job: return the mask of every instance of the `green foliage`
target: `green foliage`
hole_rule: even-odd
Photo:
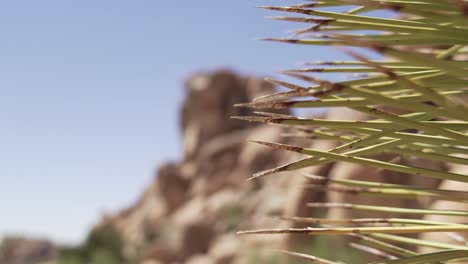
[[[222,212],[223,217],[223,221],[222,222],[224,226],[224,230],[222,231],[229,232],[234,231],[241,222],[243,218],[243,208],[239,206],[230,206],[223,209],[223,214]]]
[[[117,231],[110,225],[101,226],[91,231],[83,245],[78,247],[64,248],[61,250],[58,264],[121,264],[126,263],[123,253],[123,243]]]
[[[442,162],[455,165],[468,165],[468,106],[467,102],[468,88],[468,2],[461,0],[423,0],[411,1],[389,0],[325,0],[284,7],[265,6],[261,8],[287,13],[272,19],[308,24],[308,28],[297,30],[295,38],[269,38],[264,40],[304,45],[343,46],[352,60],[342,61],[311,62],[304,68],[281,71],[286,76],[309,84],[305,86],[272,78],[266,79],[289,90],[266,96],[237,106],[263,110],[255,116],[234,117],[244,120],[285,126],[294,132],[288,136],[336,141],[341,144],[337,147],[326,151],[276,143],[255,141],[269,147],[303,154],[305,158],[285,165],[255,174],[251,179],[267,176],[275,173],[296,170],[338,161],[351,163],[423,177],[468,183],[468,176],[464,174],[394,163],[373,158],[375,154],[390,153],[396,156],[422,159],[431,162]],[[410,239],[400,235],[408,233],[441,232],[468,232],[468,225],[462,223],[436,222],[414,219],[381,218],[365,219],[332,219],[295,217],[284,220],[317,224],[315,228],[243,231],[239,234],[305,234],[310,235],[341,234],[354,236],[358,240],[352,246],[385,259],[382,263],[435,263],[468,257],[468,247],[452,244],[439,244],[418,239]],[[428,197],[437,200],[468,202],[468,191],[429,189],[420,187],[374,182],[328,179],[318,176],[309,176],[317,190],[406,199]],[[333,107],[346,107],[370,116],[368,121],[341,120],[328,120],[288,116],[265,112],[269,109],[302,108],[313,109]],[[453,210],[428,210],[424,208],[403,208],[349,204],[314,203],[307,206],[318,208],[341,208],[423,216],[436,215],[467,216],[468,212]],[[335,82],[315,77],[315,73],[365,73],[366,75],[351,80]],[[420,255],[405,246],[428,245],[436,249],[433,254]],[[386,59],[370,59],[358,53],[354,47],[365,48]],[[383,14],[369,11],[390,11],[398,14],[395,18],[385,18]],[[338,263],[310,256],[309,260],[316,263]],[[375,223],[386,224],[376,227]],[[347,10],[342,12],[329,10]]]

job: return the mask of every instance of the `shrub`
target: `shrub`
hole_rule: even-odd
[[[121,264],[126,263],[123,253],[123,243],[120,236],[113,226],[109,225],[100,226],[91,231],[83,245],[76,247],[63,248],[60,253],[59,264]]]

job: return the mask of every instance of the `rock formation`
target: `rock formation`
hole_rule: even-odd
[[[271,216],[309,216],[318,214],[306,207],[306,202],[349,202],[365,204],[382,204],[401,207],[429,207],[432,201],[379,198],[368,199],[364,196],[330,192],[326,194],[305,188],[309,181],[296,173],[279,174],[253,181],[245,181],[254,173],[301,158],[289,152],[273,150],[247,141],[251,139],[305,146],[323,150],[335,147],[336,143],[325,141],[309,141],[281,137],[281,130],[276,126],[267,126],[231,119],[230,116],[249,115],[248,109],[232,107],[235,103],[248,102],[259,96],[275,92],[273,86],[256,78],[242,77],[228,71],[218,71],[211,73],[200,73],[189,78],[185,84],[187,96],[183,104],[180,117],[184,151],[183,160],[162,165],[156,174],[153,181],[136,204],[117,215],[105,218],[99,225],[113,225],[123,238],[126,256],[146,264],[170,264],[183,263],[224,264],[267,263],[272,253],[264,250],[274,248],[292,248],[297,246],[298,237],[272,236],[236,236],[234,231],[249,229],[299,227],[304,225],[278,220]],[[433,188],[439,185],[440,181],[345,163],[339,162],[317,167],[307,168],[306,172],[329,177],[377,181],[422,186]],[[445,171],[447,165],[417,159],[403,158],[382,154],[379,158],[388,161]],[[326,118],[348,120],[362,119],[366,117],[350,110],[335,109],[327,113]],[[328,218],[370,217],[368,214],[337,209],[328,211]],[[345,246],[341,248],[334,244],[335,250],[344,250]]]
[[[10,237],[12,238],[6,238],[0,241],[0,264],[33,264],[44,263],[53,259],[57,256],[58,251],[56,247],[51,243],[47,241],[38,239],[33,239],[17,238]]]
[[[114,225],[121,235],[125,243],[125,254],[133,258],[137,257],[144,263],[247,263],[246,258],[256,259],[263,257],[254,248],[263,242],[261,237],[238,238],[235,234],[235,230],[278,226],[279,221],[270,217],[282,215],[289,196],[288,191],[294,182],[290,178],[279,175],[265,181],[246,182],[246,179],[259,170],[267,169],[296,158],[288,152],[273,152],[268,148],[247,142],[248,139],[260,139],[270,141],[283,142],[278,128],[230,119],[230,117],[249,114],[248,109],[232,107],[235,103],[248,102],[258,96],[274,92],[274,86],[256,78],[241,77],[229,71],[218,71],[213,73],[204,73],[196,74],[188,79],[185,84],[187,96],[182,106],[180,117],[184,150],[184,155],[181,161],[164,164],[158,170],[153,181],[136,204],[113,217],[106,217],[100,225]],[[282,241],[280,237],[268,238],[268,242],[271,246],[278,245]]]

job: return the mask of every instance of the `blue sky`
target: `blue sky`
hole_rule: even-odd
[[[253,8],[262,4],[285,4],[293,1],[270,0],[230,1],[208,0],[191,1],[117,0],[19,0],[0,2],[0,147],[0,207],[2,211],[0,219],[0,234],[22,233],[48,237],[57,241],[71,243],[80,241],[102,212],[112,212],[133,202],[151,180],[158,165],[165,161],[179,159],[181,155],[180,134],[178,127],[178,109],[183,96],[182,81],[187,74],[202,69],[207,70],[222,66],[231,68],[243,73],[269,74],[278,69],[291,67],[300,62],[335,58],[339,56],[331,49],[280,44],[257,41],[256,37],[285,36],[288,29],[295,29],[297,25],[265,20],[271,12]]]

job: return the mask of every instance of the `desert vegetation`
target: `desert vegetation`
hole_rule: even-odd
[[[88,234],[88,236],[82,245],[74,247],[65,247],[60,249],[57,264],[80,264],[84,263],[97,264],[105,264],[128,263],[129,260],[125,259],[123,252],[123,242],[118,232],[110,225],[97,227]]]
[[[350,245],[382,263],[441,263],[468,260],[468,247],[464,234],[468,231],[467,216],[468,126],[467,81],[468,5],[467,1],[431,0],[406,1],[384,0],[329,0],[323,1],[310,1],[291,6],[264,6],[260,8],[282,12],[282,16],[276,16],[271,19],[299,23],[307,26],[296,31],[294,38],[268,38],[264,40],[300,45],[321,46],[337,46],[352,59],[345,61],[329,61],[311,62],[302,68],[281,71],[285,79],[266,79],[288,90],[257,98],[251,102],[236,105],[257,110],[255,115],[233,117],[243,120],[270,124],[288,129],[287,136],[336,142],[337,146],[325,150],[259,140],[254,142],[276,150],[303,154],[302,159],[254,174],[250,180],[255,181],[282,172],[289,172],[287,177],[307,177],[307,188],[329,193],[353,194],[377,204],[365,204],[349,202],[312,202],[305,205],[311,209],[348,210],[347,218],[315,217],[283,217],[285,221],[305,223],[308,227],[248,230],[237,232],[241,235],[283,234],[316,236],[321,235],[339,235],[341,240],[350,241]],[[379,171],[391,171],[400,174],[399,184],[379,181],[370,174],[363,180],[348,179],[343,175],[311,175],[297,170],[336,162],[352,163]],[[362,114],[361,120],[322,119],[270,113],[271,109],[330,108],[347,108]],[[347,260],[337,252],[331,260],[297,252],[284,251],[284,253],[316,263],[342,263]],[[358,78],[337,82],[330,81],[315,74],[332,73],[360,73]],[[400,207],[388,205],[385,201],[403,200]],[[353,217],[362,211],[369,212],[368,217]],[[411,202],[425,200],[424,206]],[[442,237],[451,237],[448,242],[442,242]],[[361,259],[360,263],[367,263],[367,259]],[[432,241],[430,234],[437,234]],[[429,164],[444,164],[435,167]]]

